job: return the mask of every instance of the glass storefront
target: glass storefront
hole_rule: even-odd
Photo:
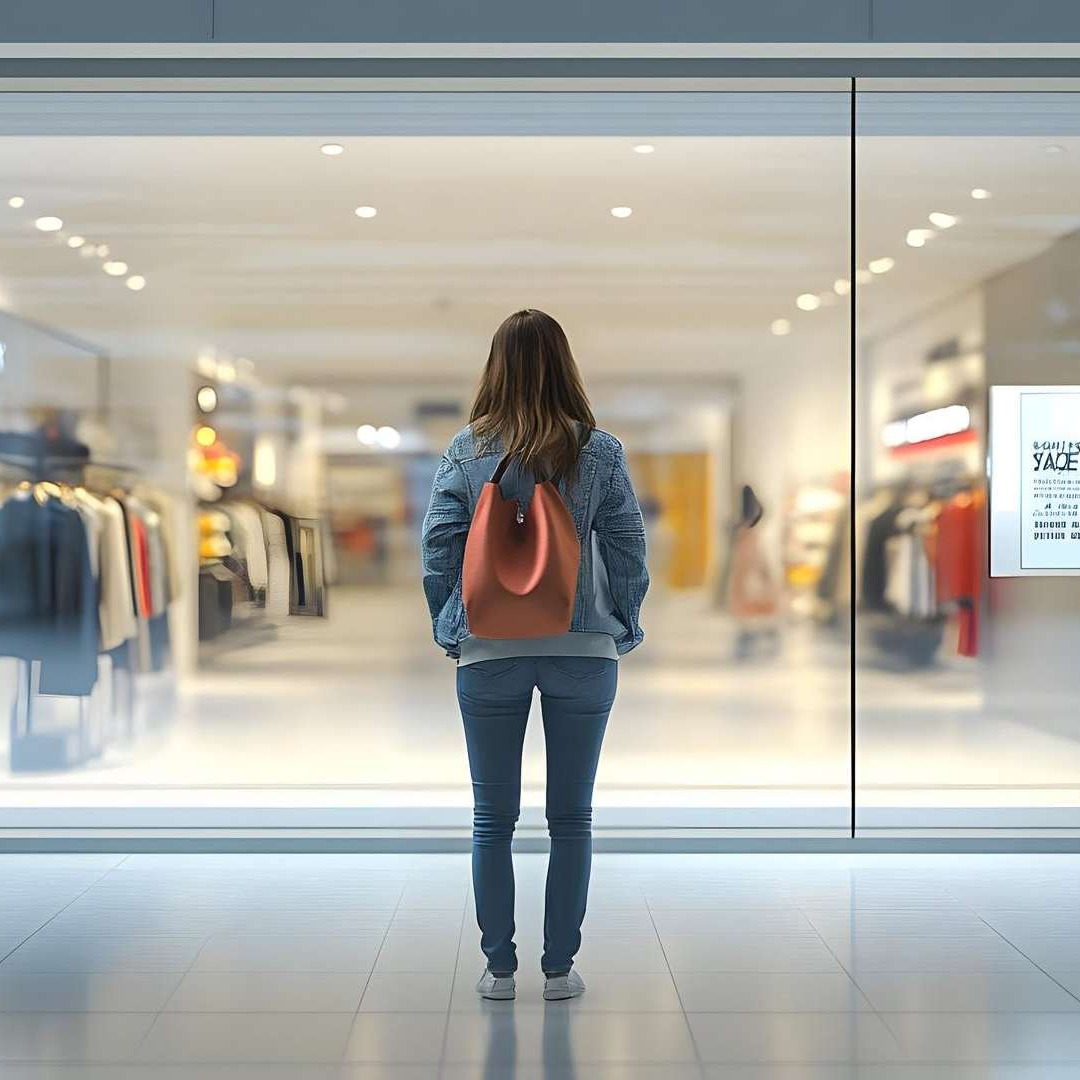
[[[858,98],[857,163],[858,257],[866,279],[858,297],[859,342],[856,495],[862,600],[857,643],[858,823],[860,831],[1067,829],[1080,826],[1080,733],[1075,720],[1078,592],[1071,576],[989,579],[987,506],[988,394],[993,385],[1078,383],[1078,276],[1080,249],[1080,99],[1075,92],[1026,91],[999,84],[955,90],[865,86]]]
[[[471,801],[451,663],[433,644],[419,581],[418,536],[436,460],[464,422],[493,327],[512,309],[540,306],[565,324],[602,426],[624,440],[647,524],[652,585],[643,614],[646,644],[625,659],[596,794],[599,830],[848,836],[854,818],[860,833],[1076,827],[1080,746],[1068,713],[1072,684],[1069,578],[989,582],[986,571],[986,397],[992,383],[1069,383],[1076,358],[1072,237],[1079,224],[1080,111],[1069,93],[859,90],[842,81],[696,93],[385,94],[147,95],[115,103],[85,95],[16,95],[0,130],[0,342],[0,588],[10,595],[42,564],[71,567],[72,613],[51,638],[0,619],[0,710],[10,717],[0,749],[0,823],[28,827],[331,827],[428,831],[467,827]],[[10,527],[28,508],[65,517],[70,548],[44,553]],[[527,735],[523,828],[542,827],[543,744],[537,723]],[[737,524],[746,483],[766,510],[755,530]]]

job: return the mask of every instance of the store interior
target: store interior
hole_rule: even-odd
[[[652,587],[643,610],[644,646],[624,659],[596,794],[599,829],[847,832],[851,811],[851,663],[856,662],[857,815],[866,832],[1080,827],[1080,733],[1071,704],[1080,686],[1072,579],[989,581],[986,574],[986,392],[991,383],[1071,382],[1080,346],[1080,133],[871,128],[857,140],[856,305],[852,315],[847,96],[835,94],[834,119],[678,135],[647,123],[638,134],[3,135],[0,176],[0,716],[0,820],[13,827],[142,825],[358,828],[419,831],[467,827],[471,800],[451,661],[434,645],[419,580],[418,535],[438,455],[463,424],[493,329],[513,309],[539,306],[565,325],[602,426],[624,440],[647,526]],[[67,567],[83,606],[45,643],[17,623],[18,596],[47,559]],[[529,725],[522,827],[542,825],[543,733]],[[43,555],[21,522],[59,514],[72,547]],[[766,512],[753,534],[735,526],[739,488],[751,483]],[[852,317],[858,345],[852,399]]]

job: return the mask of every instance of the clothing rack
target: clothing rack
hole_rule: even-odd
[[[134,672],[141,669],[135,651],[144,645],[144,633],[141,629],[138,639],[128,638],[115,646],[99,646],[98,657],[108,655],[112,660],[111,679],[104,684],[108,709],[104,713],[92,706],[97,689],[88,694],[44,688],[43,660],[16,655],[16,684],[9,725],[12,772],[68,768],[103,751],[107,728],[122,732],[129,740],[135,734],[135,703]],[[121,481],[138,473],[140,469],[123,463],[93,461],[88,448],[68,437],[51,438],[39,432],[0,432],[0,466],[18,470],[27,484],[51,481],[79,486],[88,491],[99,487],[98,497],[117,498],[111,490],[106,496],[99,489],[132,486]],[[60,730],[42,729],[34,704],[56,697],[76,699],[77,724]],[[116,484],[89,484],[86,473],[96,470],[118,479]],[[99,721],[105,725],[97,734],[94,729]]]

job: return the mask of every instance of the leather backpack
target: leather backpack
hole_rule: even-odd
[[[575,524],[555,484],[550,479],[537,482],[527,511],[515,499],[504,499],[499,485],[510,460],[507,455],[481,490],[467,537],[463,564],[462,595],[470,632],[480,638],[530,638],[556,635],[570,630],[580,559],[580,549]]]

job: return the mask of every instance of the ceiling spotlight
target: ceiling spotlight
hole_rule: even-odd
[[[114,276],[124,276],[128,270],[128,266],[125,262],[119,261],[108,261],[103,264],[102,268],[107,275]]]
[[[796,306],[800,309],[808,312],[813,311],[819,308],[821,304],[820,298],[816,294],[805,293],[798,296],[796,300]]]
[[[910,229],[906,236],[906,241],[907,245],[913,248],[920,248],[924,246],[926,242],[934,236],[933,230],[925,229]]]
[[[394,449],[401,443],[401,436],[397,429],[391,426],[382,426],[377,429],[376,437],[379,445],[386,449]]]
[[[98,244],[94,250],[97,256],[101,258],[106,258],[110,252],[109,246],[106,244]]]
[[[638,154],[645,155],[651,154],[655,152],[655,146],[651,144],[638,144],[633,147],[634,152]]]
[[[84,237],[76,235],[72,235],[67,240],[67,246],[72,249],[77,249],[83,247],[86,241]]]
[[[942,229],[948,229],[956,225],[959,219],[954,215],[943,212],[935,211],[928,214],[928,220],[936,227]]]
[[[837,278],[833,284],[833,291],[839,296],[845,296],[849,294],[851,289],[851,282],[845,278]]]
[[[630,217],[633,212],[631,207],[625,206],[615,206],[610,209],[610,213],[614,218],[623,219]]]
[[[358,440],[362,445],[373,446],[378,442],[378,433],[376,427],[370,424],[363,424],[357,428],[356,436]]]
[[[42,232],[56,232],[62,229],[63,223],[60,218],[53,216],[44,216],[35,220],[35,227]]]
[[[367,219],[374,218],[377,214],[377,209],[372,206],[363,205],[356,208],[354,212],[358,218]]]
[[[195,439],[198,444],[204,448],[212,446],[217,440],[217,434],[214,428],[208,425],[200,425],[196,430],[195,435]]]
[[[344,148],[341,144],[335,143],[322,144],[320,148],[322,154],[330,157],[339,156],[344,153]]]
[[[895,261],[890,257],[884,257],[869,261],[868,266],[871,273],[880,275],[889,272],[895,265]]]
[[[146,285],[146,278],[141,275],[132,275],[124,282],[129,290],[138,292],[144,289]]]
[[[8,206],[13,209],[21,209],[25,204],[25,199],[21,196],[14,196],[8,199]]]
[[[977,188],[972,189],[970,193],[972,198],[976,200],[985,200],[989,199],[993,196],[990,191],[984,188]]]
[[[855,278],[857,284],[864,285],[871,283],[873,279],[873,275],[869,270],[860,268],[856,271]]]
[[[786,336],[790,334],[792,328],[789,320],[784,318],[779,318],[772,321],[770,325],[770,331],[775,336]]]
[[[214,387],[208,385],[204,385],[197,390],[196,401],[199,408],[203,413],[211,413],[216,409],[218,402],[218,398],[217,393]]]

